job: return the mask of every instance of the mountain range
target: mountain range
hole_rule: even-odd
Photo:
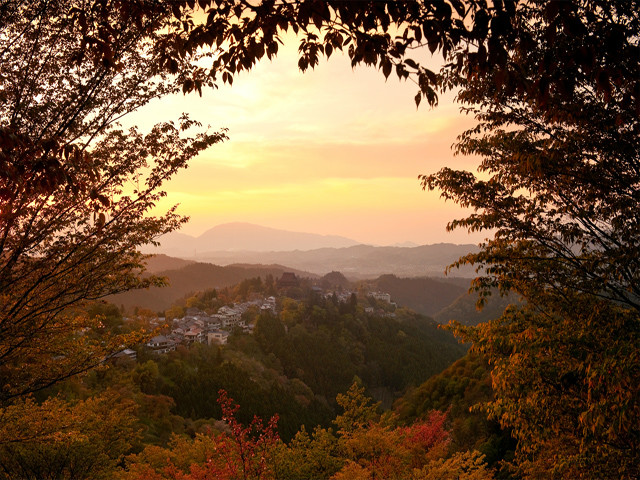
[[[178,232],[172,232],[163,236],[159,240],[161,246],[157,248],[149,246],[143,249],[146,253],[161,253],[175,257],[190,258],[199,258],[210,252],[231,252],[252,251],[256,252],[277,251],[308,250],[323,248],[340,248],[356,245],[360,242],[344,237],[333,235],[322,235],[310,233],[283,230],[246,223],[237,222],[222,224],[214,227],[196,237]]]
[[[446,267],[467,253],[477,251],[477,246],[469,244],[464,245],[446,244],[445,243],[415,247],[379,247],[367,245],[358,245],[342,248],[324,248],[306,251],[246,252],[212,252],[198,256],[196,260],[222,265],[228,265],[240,263],[257,264],[277,264],[322,275],[332,271],[340,271],[349,278],[370,278],[390,273],[406,277],[427,276],[436,276],[443,277]],[[451,271],[450,276],[474,277],[474,271],[470,266]]]
[[[359,244],[354,240],[338,236],[328,236],[299,232],[293,232],[244,223],[229,223],[212,228],[198,237],[194,237],[176,232],[164,236],[159,239],[161,246],[156,248],[149,247],[145,249],[146,253],[160,253],[191,260],[219,265],[245,264],[284,265],[290,268],[323,275],[331,271],[340,271],[350,278],[370,278],[390,273],[407,277],[418,276],[442,276],[446,267],[465,254],[477,251],[477,246],[472,244],[459,245],[447,243],[417,246],[376,246]],[[450,272],[451,276],[472,277],[474,273],[470,266]]]

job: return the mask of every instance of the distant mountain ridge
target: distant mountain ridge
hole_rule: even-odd
[[[286,231],[245,223],[229,223],[214,227],[196,238],[175,231],[159,239],[161,246],[157,248],[149,246],[143,249],[144,253],[163,254],[192,261],[226,265],[244,264],[285,265],[290,268],[307,271],[321,276],[333,271],[340,271],[349,278],[371,278],[385,274],[393,274],[404,277],[443,276],[446,268],[465,254],[478,251],[478,246],[471,244],[458,245],[449,243],[415,246],[408,242],[395,246],[376,246],[360,244],[345,237]],[[471,266],[451,271],[450,276],[473,277],[475,273]]]
[[[197,237],[178,232],[172,232],[158,239],[161,245],[159,248],[148,246],[143,249],[146,253],[158,253],[185,258],[198,258],[209,252],[232,252],[249,251],[258,252],[275,251],[312,250],[322,248],[338,248],[347,247],[359,244],[359,242],[345,237],[334,235],[324,235],[283,230],[246,223],[235,222],[223,224],[213,227]]]
[[[196,256],[197,260],[222,265],[242,263],[253,264],[278,264],[323,275],[332,271],[340,271],[349,278],[370,278],[385,274],[393,274],[404,277],[425,276],[444,276],[445,268],[462,256],[478,250],[478,246],[470,244],[462,245],[442,243],[415,247],[378,247],[366,245],[359,245],[343,248],[325,248],[307,251],[269,252],[211,252]],[[471,266],[451,271],[450,276],[474,277],[475,273]]]

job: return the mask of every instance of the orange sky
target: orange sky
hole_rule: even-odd
[[[277,60],[261,62],[254,70],[236,77],[233,86],[203,92],[202,99],[195,94],[163,98],[130,115],[124,123],[139,125],[144,131],[155,121],[175,119],[183,112],[213,128],[228,127],[229,140],[206,151],[166,186],[168,193],[165,205],[180,203],[180,212],[192,218],[182,232],[197,235],[218,224],[229,222],[249,222],[281,229],[347,236],[364,243],[384,245],[407,241],[423,244],[441,242],[474,243],[485,238],[485,234],[470,236],[463,232],[445,233],[446,222],[464,213],[456,206],[439,199],[439,193],[421,191],[417,174],[436,172],[441,166],[475,169],[474,159],[454,157],[450,148],[457,134],[472,123],[472,119],[460,115],[450,96],[441,98],[440,105],[432,110],[424,103],[417,111],[413,99],[418,87],[391,77],[386,83],[382,73],[362,66],[352,71],[348,57],[334,54],[329,61],[324,60],[315,70],[302,73],[297,68],[296,39],[281,48]]]

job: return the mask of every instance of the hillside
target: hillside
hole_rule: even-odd
[[[471,409],[475,406],[492,400],[493,396],[489,365],[480,357],[471,353],[458,360],[447,368],[412,390],[394,403],[394,410],[403,421],[408,422],[427,417],[432,410],[447,410],[451,434],[449,448],[451,452],[477,449],[484,455],[488,464],[500,468],[498,461],[512,457],[515,446],[515,442],[506,431],[502,430],[497,422],[488,420],[482,412]],[[505,475],[499,478],[512,478]]]
[[[384,275],[372,282],[378,290],[390,294],[393,300],[399,305],[411,308],[417,312],[425,315],[432,316],[437,312],[448,306],[467,290],[466,288],[453,282],[430,278],[399,278],[394,275]],[[468,280],[464,283],[469,284]]]
[[[480,323],[496,319],[501,316],[505,309],[508,305],[518,303],[518,298],[514,293],[503,297],[496,292],[489,297],[485,306],[479,311],[476,306],[477,294],[473,293],[465,293],[456,298],[453,302],[431,316],[440,323],[446,324],[451,320],[455,320],[466,325],[476,325]]]
[[[132,291],[108,297],[107,300],[119,306],[123,304],[125,308],[142,307],[157,311],[161,311],[168,308],[178,299],[188,294],[211,288],[221,288],[234,285],[245,279],[259,277],[264,278],[270,274],[276,278],[281,276],[284,271],[291,271],[302,277],[314,277],[313,274],[292,269],[278,265],[228,266],[220,266],[207,263],[192,263],[177,269],[158,271],[157,266],[152,258],[150,270],[156,275],[166,277],[170,285],[163,288],[153,287],[148,289]],[[168,257],[164,257],[159,260],[164,263]]]
[[[176,270],[189,265],[196,263],[194,260],[185,260],[180,258],[172,257],[162,254],[156,254],[147,259],[146,264],[146,272],[152,274],[156,274],[160,272],[171,270]]]

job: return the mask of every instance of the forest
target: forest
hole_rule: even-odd
[[[9,478],[332,478],[339,479],[524,478],[636,479],[640,476],[640,5],[639,0],[430,0],[405,2],[322,0],[0,0],[0,475]],[[475,326],[453,321],[443,332],[415,313],[399,312],[396,319],[361,316],[356,303],[342,306],[301,297],[286,301],[278,315],[255,318],[255,337],[233,336],[229,348],[177,350],[163,359],[141,356],[134,364],[110,365],[114,353],[144,344],[153,334],[141,320],[124,329],[112,308],[94,306],[104,298],[132,290],[166,285],[166,277],[144,274],[145,257],[139,249],[188,222],[174,207],[155,214],[167,182],[205,150],[227,139],[227,130],[212,131],[191,118],[164,119],[148,132],[120,127],[118,120],[154,100],[172,94],[196,95],[246,74],[259,62],[274,58],[289,33],[299,42],[297,66],[303,73],[340,50],[356,66],[376,69],[384,77],[415,83],[415,107],[437,108],[439,95],[453,91],[460,109],[474,120],[474,126],[460,133],[453,152],[480,159],[477,173],[445,167],[419,176],[420,186],[466,209],[448,228],[487,233],[484,243],[449,267],[474,266],[477,275],[471,286],[480,308],[491,294],[514,295],[519,301]],[[439,70],[419,62],[416,51],[442,57]],[[461,353],[452,337],[470,346],[470,356],[450,365]],[[326,363],[308,363],[310,352]]]
[[[376,301],[365,298],[340,302],[334,292],[323,297],[309,287],[289,289],[299,300],[278,293],[278,314],[251,308],[243,316],[253,327],[251,334],[236,326],[226,344],[192,343],[161,354],[143,344],[135,346],[135,357],[115,355],[99,367],[38,392],[21,407],[33,409],[28,418],[33,423],[18,442],[0,446],[0,461],[6,478],[351,478],[355,475],[391,478],[432,478],[444,469],[463,468],[479,478],[493,478],[501,460],[513,452],[514,440],[496,424],[468,411],[473,402],[492,397],[486,363],[466,354],[467,349],[430,319],[405,308],[396,308],[393,316],[383,313],[384,301],[374,313],[364,311]],[[180,299],[169,311],[176,312],[189,304],[211,311],[233,299],[237,301],[273,292],[273,285],[257,277],[220,291],[208,290]],[[98,337],[143,328],[153,330],[150,311],[124,317],[117,306],[102,301],[91,304],[86,313],[102,323]],[[43,424],[67,438],[56,441],[41,438],[36,432]],[[369,452],[369,442],[385,440]],[[436,403],[426,404],[424,397],[430,395]],[[166,323],[154,331],[168,331]]]

